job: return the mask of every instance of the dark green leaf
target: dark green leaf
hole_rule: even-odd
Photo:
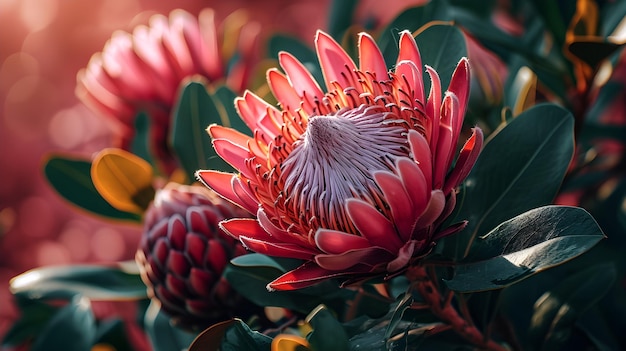
[[[307,335],[307,339],[314,350],[328,350],[347,351],[349,347],[347,334],[341,325],[329,310],[325,306],[320,305],[307,317],[307,321],[312,326],[313,331]]]
[[[438,74],[441,81],[442,91],[445,91],[449,85],[453,73],[462,57],[467,57],[467,52],[465,39],[459,29],[450,25],[432,25],[416,36],[415,40],[419,48],[423,64],[431,66]],[[425,91],[429,91],[430,87],[430,79],[428,74],[424,71],[424,77]]]
[[[232,167],[219,157],[213,148],[210,137],[206,131],[207,127],[212,124],[224,125],[222,118],[213,100],[209,95],[204,85],[197,82],[190,82],[183,89],[173,114],[174,118],[171,138],[173,148],[179,160],[189,179],[195,179],[194,173],[200,169],[210,169],[226,171],[233,171]]]
[[[503,223],[485,236],[477,240],[476,245],[471,254],[472,259],[481,261],[455,266],[455,276],[445,284],[451,289],[460,292],[484,291],[503,288],[544,270],[564,263],[587,251],[604,237],[603,233],[591,216],[581,208],[558,206],[547,206],[529,211]]]
[[[334,0],[331,2],[330,13],[328,16],[328,30],[330,35],[335,38],[340,38],[347,29],[351,26],[354,13],[358,0]]]
[[[227,330],[221,346],[221,351],[269,351],[272,340],[271,338],[258,332],[252,330],[242,321],[238,319],[235,319],[235,323]]]
[[[287,51],[301,61],[318,83],[323,84],[324,80],[316,53],[309,47],[294,37],[278,34],[270,37],[268,44],[268,54],[273,58],[277,58],[280,51]]]
[[[181,351],[186,350],[189,345],[194,341],[195,334],[184,331],[172,325],[169,317],[161,311],[159,302],[151,302],[144,316],[144,327],[154,351]]]
[[[68,305],[60,309],[36,338],[30,349],[34,351],[62,350],[67,351],[81,351],[90,350],[94,343],[96,334],[96,330],[95,319],[88,299],[77,295]]]
[[[536,303],[529,331],[532,340],[537,349],[548,350],[554,350],[561,349],[573,331],[577,319],[604,296],[616,279],[616,271],[612,264],[601,264],[589,268],[565,279],[555,288],[545,293]]]
[[[493,137],[484,147],[474,167],[464,183],[464,189],[457,199],[457,211],[453,221],[468,220],[468,226],[463,231],[444,240],[444,254],[449,257],[462,258],[468,254],[471,243],[477,235],[485,234],[503,221],[536,207],[551,203],[559,188],[573,154],[573,118],[569,112],[555,105],[544,104],[535,106],[521,114]]]
[[[69,266],[59,266],[38,268],[19,275],[11,280],[11,291],[15,294],[21,294],[36,298],[45,298],[49,295],[65,291],[70,295],[78,293],[92,300],[122,300],[146,298],[146,289],[138,274],[134,274],[126,272],[117,267],[113,267],[90,265],[73,265]]]
[[[47,180],[60,195],[71,203],[83,209],[98,215],[119,220],[130,220],[139,222],[141,218],[139,215],[118,210],[111,206],[98,192],[92,182],[90,173],[91,169],[91,161],[80,159],[74,159],[58,155],[49,155],[45,163],[44,172]]]
[[[59,309],[40,300],[29,300],[27,304],[20,309],[20,317],[10,328],[3,338],[2,342],[2,346],[15,347],[20,345],[40,334],[48,322]]]
[[[132,153],[140,157],[155,167],[154,156],[151,147],[150,128],[150,116],[145,112],[141,112],[135,117],[134,124],[134,135],[131,143],[130,150]]]
[[[403,316],[405,311],[410,307],[414,300],[411,293],[406,293],[404,297],[399,301],[396,307],[393,311],[384,335],[384,340],[389,339],[396,330],[397,327]]]
[[[246,125],[237,112],[234,102],[237,96],[231,89],[224,85],[216,89],[212,97],[220,107],[224,108],[225,114],[228,118],[229,126],[234,129],[242,133],[252,136],[252,133],[249,127]]]
[[[126,333],[124,323],[121,319],[113,318],[102,322],[98,326],[96,335],[94,339],[96,344],[105,344],[112,347],[117,351],[134,351],[133,347],[130,342]]]
[[[407,9],[390,22],[388,26],[383,30],[381,35],[378,40],[378,44],[389,68],[396,64],[398,53],[398,49],[399,33],[404,30],[408,30],[414,32],[431,21],[447,21],[452,19],[447,5],[447,1],[440,0],[438,1],[431,1],[426,5]],[[420,54],[424,55],[427,49],[419,46]],[[437,43],[431,43],[431,45],[446,46],[441,42]]]
[[[606,37],[611,35],[626,16],[626,2],[622,1],[606,1],[601,8],[598,23],[599,27],[599,36]]]
[[[334,307],[340,307],[344,302],[344,298],[353,295],[351,291],[338,289],[337,285],[330,282],[323,283],[316,286],[295,291],[267,291],[267,284],[289,270],[296,268],[301,262],[294,260],[277,259],[259,254],[249,254],[234,258],[224,271],[224,276],[237,292],[257,305],[282,307],[305,313],[309,312],[318,305],[323,302]]]

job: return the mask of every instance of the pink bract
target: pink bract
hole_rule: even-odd
[[[136,131],[135,118],[141,112],[146,112],[150,119],[150,145],[165,171],[169,174],[177,165],[168,144],[171,116],[181,84],[191,79],[216,85],[226,84],[235,91],[240,92],[247,86],[255,59],[255,49],[259,28],[255,22],[248,22],[239,30],[238,37],[222,38],[223,33],[217,28],[214,10],[205,8],[197,18],[184,10],[176,9],[169,16],[155,15],[150,18],[149,24],[136,27],[132,33],[117,31],[105,45],[102,51],[93,55],[86,68],[81,70],[77,76],[76,95],[89,107],[97,113],[112,120],[116,129],[116,146],[128,150]],[[227,70],[228,62],[233,49],[224,50],[227,45],[236,46],[240,58]],[[231,15],[231,21],[242,21],[233,17],[244,15],[236,12]]]
[[[461,230],[465,222],[442,228],[442,224],[455,207],[455,189],[469,173],[479,154],[483,141],[482,130],[475,128],[454,162],[469,94],[469,66],[467,58],[460,59],[446,92],[442,92],[439,76],[433,68],[426,66],[431,88],[427,97],[424,87],[423,67],[417,45],[411,33],[405,31],[400,34],[398,57],[393,71],[388,71],[381,52],[372,37],[365,33],[359,35],[359,66],[327,33],[318,31],[315,43],[325,82],[325,90],[314,80],[302,63],[285,51],[278,56],[284,74],[276,69],[269,70],[267,76],[269,84],[280,105],[277,109],[249,91],[235,101],[239,114],[255,134],[250,137],[228,128],[212,124],[208,129],[217,153],[240,172],[236,174],[207,170],[196,173],[199,179],[227,199],[256,214],[257,219],[232,219],[221,222],[222,228],[252,250],[266,255],[301,259],[306,263],[271,282],[268,289],[288,290],[306,287],[330,278],[338,278],[352,282],[375,276],[389,276],[400,273],[414,261],[428,254],[437,239]]]

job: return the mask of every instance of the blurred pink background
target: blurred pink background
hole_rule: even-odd
[[[311,44],[317,28],[325,28],[330,0],[306,0],[297,2],[289,0],[259,1],[249,0],[213,1],[187,0],[174,1],[122,0],[0,0],[0,168],[2,175],[0,186],[0,336],[4,335],[19,313],[12,303],[7,283],[14,276],[37,266],[79,263],[106,263],[133,258],[141,228],[107,222],[77,210],[66,203],[47,185],[42,174],[42,157],[53,151],[88,156],[109,144],[107,125],[79,103],[74,94],[76,72],[86,66],[91,55],[102,49],[106,41],[116,29],[131,31],[135,25],[145,23],[150,14],[158,13],[167,14],[175,8],[182,8],[194,14],[204,7],[214,7],[219,20],[237,8],[248,8],[252,19],[262,23],[265,38],[274,31],[290,33]],[[403,8],[421,1],[401,1],[381,2],[361,1],[357,10],[358,23],[386,23]]]

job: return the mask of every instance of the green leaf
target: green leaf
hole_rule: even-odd
[[[474,167],[464,183],[464,188],[457,198],[457,207],[453,222],[467,220],[468,224],[464,231],[444,239],[443,251],[444,255],[458,259],[467,256],[472,242],[476,236],[486,233],[502,222],[531,209],[551,203],[559,188],[569,165],[574,149],[573,134],[574,120],[569,112],[555,105],[543,104],[531,108],[514,119],[485,145]]]
[[[212,96],[212,97],[218,105],[224,109],[225,114],[228,118],[229,126],[234,129],[238,131],[247,135],[252,136],[252,132],[248,126],[246,125],[237,112],[234,102],[237,96],[231,89],[224,85],[217,88]]]
[[[62,291],[68,292],[68,295],[78,293],[92,300],[118,300],[141,299],[146,298],[146,288],[138,274],[128,273],[117,267],[112,267],[92,265],[72,265],[67,266],[42,267],[24,273],[13,278],[10,283],[12,293],[25,295],[31,298],[45,298],[49,295],[54,295]]]
[[[385,332],[384,336],[384,340],[389,339],[395,331],[398,325],[402,319],[405,312],[410,307],[414,300],[411,293],[406,293],[402,299],[398,303],[392,314]]]
[[[328,33],[334,38],[340,38],[343,34],[351,25],[354,12],[358,2],[357,0],[333,0],[331,3],[330,12],[328,16]]]
[[[45,162],[44,173],[47,180],[56,191],[60,195],[71,203],[85,210],[97,215],[119,220],[129,220],[138,222],[142,219],[139,215],[118,210],[111,206],[97,191],[91,179],[91,162],[87,160],[67,157],[53,154],[48,156]]]
[[[454,278],[446,281],[446,285],[451,289],[462,293],[500,289],[506,287],[537,273],[566,262],[587,251],[605,236],[591,215],[581,208],[561,206],[547,206],[529,211],[503,223],[485,236],[478,239],[471,256],[476,262],[456,265]]]
[[[320,305],[307,316],[306,321],[312,326],[313,331],[306,336],[313,350],[327,350],[346,351],[349,349],[348,338],[346,333],[342,326],[328,309],[324,305]]]
[[[2,346],[12,347],[16,347],[22,344],[40,334],[48,322],[55,314],[59,309],[40,300],[29,300],[27,304],[20,309],[20,317],[10,328],[3,338],[2,342]]]
[[[316,286],[295,291],[267,291],[267,284],[286,272],[297,267],[301,262],[296,260],[278,259],[259,254],[248,254],[234,258],[226,268],[223,275],[234,289],[247,299],[260,306],[269,306],[282,307],[303,313],[307,313],[323,302],[333,307],[343,305],[345,298],[352,296],[353,292],[338,289],[336,285],[330,282],[322,283]]]
[[[378,44],[389,69],[396,63],[399,50],[398,46],[399,38],[399,33],[403,30],[407,30],[414,32],[431,21],[447,21],[452,19],[447,2],[443,0],[431,1],[427,4],[423,6],[409,8],[400,14],[387,25],[378,40]],[[426,50],[420,46],[419,49],[421,54],[424,55]],[[443,45],[442,42],[432,44]]]
[[[154,351],[182,351],[186,349],[193,341],[196,335],[180,329],[174,326],[167,315],[161,311],[159,302],[152,301],[146,311],[144,318],[144,327]]]
[[[134,131],[135,133],[131,142],[130,151],[134,154],[140,157],[152,165],[152,167],[156,169],[155,165],[156,165],[151,147],[150,130],[150,116],[145,112],[141,112],[135,117],[134,124]]]
[[[299,60],[308,70],[318,83],[323,84],[324,81],[316,52],[296,38],[291,36],[277,34],[271,37],[268,43],[268,53],[270,57],[274,58],[278,57],[279,52],[283,51],[287,51]]]
[[[616,279],[616,270],[612,264],[600,264],[577,273],[564,280],[555,288],[547,292],[536,302],[529,330],[530,337],[534,342],[536,349],[549,350],[561,349],[573,331],[577,319],[605,295]]]
[[[90,350],[95,340],[96,332],[95,318],[93,314],[89,300],[87,298],[77,295],[68,305],[60,309],[36,338],[30,349],[30,350],[35,351],[62,350],[67,351],[79,351]]]
[[[206,130],[209,125],[214,124],[224,125],[223,121],[218,109],[203,84],[196,82],[190,82],[183,89],[173,114],[174,118],[171,137],[173,148],[179,160],[189,179],[195,179],[194,173],[200,169],[211,169],[225,171],[233,171],[232,167],[219,157],[212,146],[211,139]]]
[[[432,25],[419,34],[415,38],[416,42],[420,51],[423,64],[431,66],[438,74],[441,81],[442,92],[448,88],[453,73],[462,57],[467,57],[467,51],[465,39],[459,29],[450,25]],[[424,77],[425,91],[429,92],[430,86],[430,76],[424,70]]]
[[[134,351],[133,347],[130,342],[126,333],[124,323],[120,318],[113,318],[104,321],[98,325],[94,343],[97,344],[105,344],[114,348],[115,351]]]
[[[272,340],[271,338],[258,332],[251,330],[244,322],[239,319],[235,319],[235,323],[227,330],[221,345],[221,351],[269,351]]]

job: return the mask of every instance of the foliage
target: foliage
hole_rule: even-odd
[[[300,265],[301,261],[250,254],[233,258],[222,275],[244,298],[266,309],[267,314],[221,321],[202,331],[175,326],[154,300],[146,310],[142,325],[155,350],[369,350],[469,350],[478,348],[528,350],[606,350],[626,348],[624,315],[626,311],[625,273],[626,183],[624,160],[626,118],[621,124],[607,123],[605,115],[624,91],[626,77],[600,78],[624,63],[619,23],[626,15],[625,3],[582,0],[576,2],[510,1],[508,8],[498,7],[499,1],[489,1],[480,7],[465,1],[440,0],[405,10],[377,31],[377,42],[390,69],[395,63],[399,32],[407,29],[414,33],[425,65],[432,67],[442,76],[442,86],[447,87],[458,60],[469,55],[471,65],[489,64],[467,44],[472,39],[503,65],[504,76],[490,66],[488,80],[474,79],[467,121],[484,129],[488,139],[474,167],[458,191],[456,208],[448,224],[468,220],[463,231],[440,240],[431,252],[403,275],[376,278],[358,285],[342,286],[340,281],[327,281],[302,290],[269,292],[265,287],[270,281]],[[115,340],[117,350],[131,349],[120,320],[96,320],[89,301],[132,299],[145,304],[148,297],[139,275],[120,266],[68,266],[36,269],[12,279],[11,289],[22,315],[3,339],[3,346],[30,345],[32,350],[51,349],[86,350],[104,340]],[[132,154],[106,149],[94,160],[53,154],[45,161],[44,172],[52,187],[71,204],[108,219],[139,222],[155,191],[153,184],[163,176],[156,167],[157,157],[144,140],[150,132],[149,114],[139,112]],[[197,168],[232,171],[232,167],[218,157],[205,130],[209,124],[229,125],[245,135],[252,134],[232,105],[236,94],[225,86],[211,86],[193,80],[182,87],[176,101],[170,138],[181,172],[171,178],[192,184]],[[298,57],[318,82],[324,82],[314,49],[291,36],[276,34],[267,40],[267,54],[275,59],[282,50]],[[333,1],[329,22],[330,32],[340,42],[352,33],[356,1]],[[577,207],[562,205],[564,196],[573,194]],[[617,152],[605,153],[607,143],[616,147]],[[270,318],[268,310],[281,311],[279,317]],[[425,72],[426,92],[431,82]],[[502,90],[489,96],[494,86]]]

